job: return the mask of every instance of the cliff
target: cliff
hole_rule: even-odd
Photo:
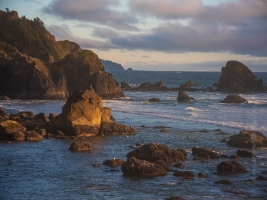
[[[0,95],[7,95],[13,98],[40,99],[64,99],[75,90],[79,89],[83,90],[91,85],[93,86],[97,94],[104,98],[116,98],[124,96],[118,84],[111,75],[104,71],[104,67],[96,54],[89,50],[82,50],[78,44],[67,40],[63,41],[56,41],[54,36],[45,29],[44,24],[38,17],[33,20],[29,20],[24,17],[19,18],[17,11],[5,12],[0,10],[0,38],[1,46],[0,71],[1,75],[0,86]],[[104,73],[108,79],[102,79]],[[95,82],[101,79],[102,83]]]
[[[125,70],[122,66],[121,64],[106,60],[100,59],[100,60],[104,66],[104,67],[106,71],[117,70]]]

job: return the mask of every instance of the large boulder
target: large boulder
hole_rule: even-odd
[[[165,168],[164,166],[149,162],[145,160],[141,160],[134,157],[130,157],[127,161],[123,163],[121,167],[121,171],[122,171],[124,176],[153,176],[166,175],[168,172]]]
[[[247,171],[242,165],[235,161],[225,161],[221,162],[218,166],[217,164],[217,172],[220,174],[224,174],[241,173],[246,173]]]
[[[237,61],[228,61],[225,68],[223,66],[217,89],[218,91],[227,92],[263,92],[266,90],[263,84],[263,83],[262,79],[257,80],[257,78],[248,67]]]
[[[0,123],[0,140],[24,140],[25,138],[24,132],[26,131],[26,128],[21,124],[15,121],[11,120],[6,120],[1,122]]]
[[[114,119],[111,114],[111,109],[103,107],[102,103],[102,99],[91,87],[83,91],[79,90],[74,91],[72,95],[68,99],[66,103],[62,109],[62,113],[57,116],[56,117],[53,123],[56,130],[62,131],[65,135],[72,136],[93,136],[99,133],[104,134],[133,134],[136,130],[121,124],[116,124]]]
[[[179,102],[190,101],[194,101],[196,100],[192,97],[189,97],[185,91],[181,90],[180,90],[178,94],[177,101]]]
[[[238,95],[231,94],[229,95],[224,99],[219,102],[223,103],[248,103],[247,99],[243,98]]]
[[[92,144],[88,141],[77,141],[79,142],[75,142],[70,145],[69,150],[72,151],[80,152],[81,151],[91,151],[92,149]]]
[[[248,148],[250,149],[254,147],[262,148],[266,148],[267,146],[267,137],[262,134],[262,133],[255,131],[246,130],[242,130],[239,134],[230,136],[229,140],[228,140],[227,144],[233,147],[242,148]]]
[[[197,159],[214,159],[219,158],[219,153],[216,152],[211,149],[205,148],[195,147],[192,149],[192,153],[195,157],[196,156]]]
[[[179,161],[183,161],[187,160],[187,159],[186,155],[183,150],[177,149],[179,150],[171,150],[168,146],[163,144],[152,143],[150,144],[146,144],[135,150],[127,154],[127,158],[135,157],[135,158],[148,161],[151,162],[155,162],[159,160],[161,160],[167,163],[170,163]]]

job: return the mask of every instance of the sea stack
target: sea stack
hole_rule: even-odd
[[[252,72],[249,68],[240,62],[236,61],[228,61],[226,65],[226,67],[222,67],[222,70],[220,78],[218,84],[217,90],[223,92],[230,92],[228,93],[241,92],[245,93],[252,92],[264,92],[266,89],[263,84],[263,83],[262,79],[257,80],[257,78]]]

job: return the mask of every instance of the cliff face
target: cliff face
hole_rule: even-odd
[[[17,11],[8,12],[0,11],[0,37],[1,47],[0,70],[1,74],[0,87],[0,95],[7,95],[13,98],[42,99],[63,99],[67,98],[68,94],[78,89],[84,90],[91,85],[99,87],[94,90],[103,97],[116,98],[123,96],[119,86],[113,78],[109,78],[102,83],[96,84],[93,78],[100,71],[104,74],[109,77],[108,73],[104,72],[104,68],[97,55],[93,52],[89,50],[82,50],[78,44],[70,41],[56,41],[54,36],[47,31],[42,22],[38,17],[33,20],[29,20],[24,17],[19,18]],[[103,88],[112,85],[115,87],[107,88]]]
[[[257,78],[248,67],[237,61],[228,61],[225,68],[223,66],[217,89],[218,91],[227,92],[263,92],[266,90],[261,79],[257,80]]]

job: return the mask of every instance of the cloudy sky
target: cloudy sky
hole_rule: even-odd
[[[237,60],[244,63],[253,71],[267,71],[267,0],[145,0],[28,0],[1,0],[0,5],[1,10],[9,9],[18,11],[19,16],[25,15],[29,20],[38,17],[42,19],[47,29],[59,40],[70,40],[76,42],[84,49],[92,49],[101,59],[110,60],[122,64],[124,68],[132,68],[137,70],[208,71],[220,71],[228,60]]]

